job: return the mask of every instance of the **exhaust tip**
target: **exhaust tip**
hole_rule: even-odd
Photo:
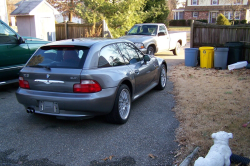
[[[35,109],[33,108],[27,108],[26,112],[27,110],[27,113],[35,113]]]

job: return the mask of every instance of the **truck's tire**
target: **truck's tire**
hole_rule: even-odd
[[[147,54],[152,55],[154,55],[155,51],[154,47],[153,46],[149,46],[147,49]]]
[[[175,55],[179,55],[181,47],[180,43],[178,42],[177,41],[175,49],[173,51],[174,56]]]

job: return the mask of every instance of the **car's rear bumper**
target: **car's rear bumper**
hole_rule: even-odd
[[[16,92],[16,97],[19,103],[23,104],[26,110],[33,109],[35,113],[42,114],[57,116],[68,117],[78,117],[93,116],[107,114],[112,110],[114,103],[116,95],[116,88],[112,88],[104,89],[102,91],[95,93],[68,93],[52,92],[40,91],[30,90],[19,88]],[[49,111],[43,110],[41,108],[41,101],[51,103],[56,103],[57,108],[55,108],[55,111],[49,109]]]

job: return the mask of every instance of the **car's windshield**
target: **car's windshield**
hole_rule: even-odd
[[[85,47],[75,46],[44,46],[46,47],[42,47],[36,52],[35,52],[31,59],[28,62],[26,66],[33,67],[43,67],[48,69],[53,68],[82,68],[86,58],[89,48]]]
[[[151,35],[155,36],[157,32],[157,25],[136,25],[134,26],[133,26],[129,32],[128,31],[127,35],[148,35],[153,36]]]

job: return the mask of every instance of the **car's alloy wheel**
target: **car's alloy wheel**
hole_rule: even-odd
[[[160,76],[158,86],[157,84],[156,89],[162,90],[165,89],[167,80],[167,76],[166,69],[165,65],[162,64],[160,68]]]
[[[119,97],[119,102],[118,104],[120,117],[124,120],[126,120],[128,117],[130,110],[130,94],[128,90],[129,89],[123,89],[120,94]]]
[[[153,46],[149,46],[147,50],[147,54],[152,55],[154,55],[155,51],[154,47]]]
[[[131,96],[130,91],[127,85],[123,84],[119,87],[119,88],[117,93],[113,109],[112,109],[111,113],[109,113],[106,117],[107,121],[113,123],[119,124],[123,124],[126,123],[129,117],[131,105]]]
[[[160,82],[161,80],[161,86],[164,87],[166,86],[166,74],[165,67],[162,67],[161,71],[161,75],[160,78],[161,76]]]

